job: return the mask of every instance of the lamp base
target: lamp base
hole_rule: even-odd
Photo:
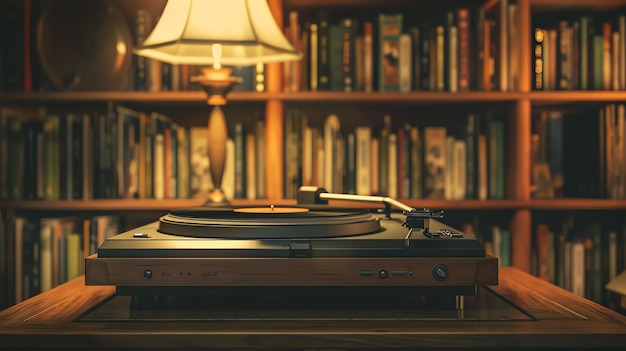
[[[192,81],[199,83],[208,96],[207,103],[213,107],[209,116],[208,125],[208,143],[207,148],[210,161],[209,166],[209,171],[214,184],[215,188],[209,192],[207,201],[204,206],[215,207],[229,207],[230,204],[221,188],[222,179],[225,166],[226,156],[227,129],[225,116],[220,106],[226,105],[226,96],[233,86],[233,85],[242,81],[240,77],[231,76],[232,69],[228,68],[204,68],[203,75],[192,77]]]
[[[206,207],[230,207],[231,205],[224,193],[221,189],[212,189],[208,194],[206,203],[203,205]]]

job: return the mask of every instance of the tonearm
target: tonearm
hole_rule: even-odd
[[[419,210],[409,206],[393,198],[381,196],[357,195],[349,194],[329,193],[323,188],[312,186],[301,186],[298,191],[297,198],[298,204],[306,205],[309,204],[328,204],[328,200],[337,200],[363,202],[378,203],[385,205],[385,216],[391,219],[391,211],[392,207],[396,207],[402,210],[405,217],[405,222],[401,224],[410,230],[407,235],[407,241],[411,237],[413,230],[417,229],[419,230],[423,229],[423,234],[430,237],[441,233],[430,233],[429,228],[429,219],[443,218],[444,211],[432,211],[426,208]]]

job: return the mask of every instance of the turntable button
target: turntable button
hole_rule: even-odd
[[[387,279],[388,277],[388,273],[385,269],[379,271],[379,277],[382,279]]]
[[[447,279],[449,274],[448,269],[445,265],[441,264],[437,264],[433,269],[433,276],[436,280],[443,281]]]
[[[151,271],[152,270],[145,270],[144,273],[144,279],[151,279],[153,274]]]

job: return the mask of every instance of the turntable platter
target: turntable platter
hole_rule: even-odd
[[[199,207],[175,209],[159,219],[159,232],[166,234],[193,237],[239,239],[317,238],[351,236],[375,233],[381,231],[380,220],[367,209],[360,209],[336,207],[330,207],[326,205],[312,206],[268,207],[250,207],[228,208]]]

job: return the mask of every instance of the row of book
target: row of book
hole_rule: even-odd
[[[567,197],[601,198],[621,199],[626,198],[626,110],[625,104],[609,104],[598,108],[582,109],[576,112],[555,110],[540,111],[533,124],[532,145],[533,197],[538,198]]]
[[[286,91],[310,90],[351,91],[446,91],[489,90],[508,91],[517,89],[519,76],[518,8],[516,3],[504,0],[491,4],[474,7],[458,7],[442,16],[437,15],[427,19],[410,17],[402,13],[379,13],[375,20],[349,17],[337,18],[326,12],[320,12],[312,19],[300,20],[300,13],[291,10],[285,29],[286,36],[304,57],[301,63],[284,64],[284,87]]]
[[[110,102],[106,109],[92,112],[58,113],[41,109],[1,108],[0,113],[0,198],[14,200],[75,200],[113,198],[186,198],[205,197],[213,186],[209,171],[207,127],[179,125],[162,113],[138,111]],[[264,121],[255,119],[246,128],[243,122],[237,122],[233,127],[234,132],[227,142],[228,156],[223,184],[224,190],[229,198],[264,198]],[[247,169],[247,182],[242,178],[245,160]]]
[[[12,294],[16,303],[84,274],[84,258],[93,254],[105,239],[120,232],[123,219],[118,215],[99,215],[86,217],[74,216],[52,217],[35,217],[17,216],[6,219],[6,223],[0,230],[6,232],[1,238],[4,244],[3,256],[7,258],[2,263],[5,267],[5,272],[13,272],[7,279],[11,280],[8,285],[13,288]]]
[[[568,215],[562,223],[540,222],[535,225],[532,254],[532,273],[539,277],[574,293],[615,309],[619,307],[614,296],[605,289],[606,285],[626,268],[626,228],[620,220],[605,221],[598,219],[585,220],[575,219],[573,215]]]
[[[574,20],[561,20],[557,25],[536,27],[534,31],[534,80],[533,89],[538,90],[626,90],[626,15],[618,15],[616,21],[602,20],[586,15]]]
[[[163,114],[142,112],[109,102],[107,110],[94,112],[59,114],[44,110],[4,108],[0,110],[0,180],[0,198],[14,200],[76,200],[106,198],[203,198],[213,186],[209,170],[210,161],[207,150],[208,136],[207,127],[179,125]],[[319,127],[297,108],[288,108],[285,113],[284,144],[284,198],[294,198],[300,185],[324,186],[328,191],[407,198],[466,199],[505,198],[505,121],[488,114],[475,113],[462,117],[462,127],[454,128],[441,125],[415,125],[407,123],[393,127],[390,116],[384,117],[384,127],[366,126],[343,130],[339,116],[332,114]],[[222,187],[229,198],[265,198],[265,125],[263,120],[254,117],[247,121],[235,121],[226,145],[227,155]]]
[[[398,198],[464,199],[469,198],[488,199],[500,199],[505,197],[505,168],[506,162],[505,121],[488,113],[474,113],[455,119],[460,128],[442,125],[403,123],[394,126],[389,115],[385,116],[381,122],[382,126],[360,126],[342,129],[340,116],[331,113],[323,122],[323,126],[318,125],[307,117],[306,113],[296,108],[288,108],[285,114],[285,198],[294,198],[300,185],[311,185],[324,187],[327,191],[365,195],[380,195]]]

